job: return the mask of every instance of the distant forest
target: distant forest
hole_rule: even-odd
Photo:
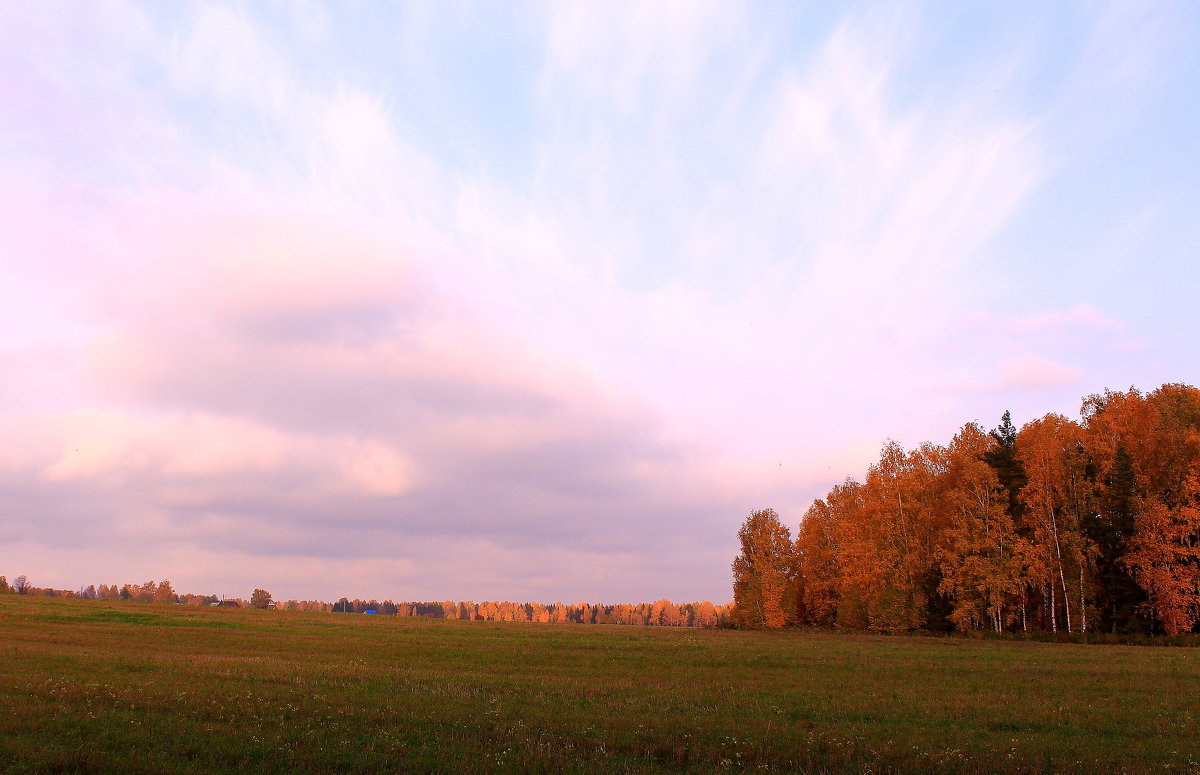
[[[142,584],[88,586],[79,590],[68,590],[34,587],[23,574],[10,583],[0,575],[0,594],[10,593],[85,599],[191,605],[254,607],[282,610],[315,611],[468,620],[692,627],[712,627],[729,625],[730,604],[717,605],[707,601],[679,604],[663,599],[650,603],[626,604],[555,603],[551,604],[489,601],[479,603],[467,601],[400,602],[341,598],[338,602],[289,600],[276,602],[266,590],[255,589],[249,600],[187,593],[177,594],[169,581],[148,581]]]
[[[849,478],[807,509],[794,539],[772,509],[753,512],[740,527],[741,553],[734,561],[734,623],[745,628],[775,628],[798,625],[874,631],[957,631],[1184,634],[1200,632],[1200,389],[1168,383],[1151,393],[1109,391],[1083,399],[1080,423],[1052,413],[1016,428],[1006,411],[999,426],[989,433],[968,422],[946,446],[925,443],[910,451],[889,440],[862,483]]]

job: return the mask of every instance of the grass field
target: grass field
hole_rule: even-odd
[[[0,595],[0,771],[12,773],[101,772],[207,773],[212,772],[705,772],[743,770],[775,772],[1101,773],[1200,772],[1200,649],[1101,646],[797,633],[760,633],[631,627],[488,623],[93,602]]]

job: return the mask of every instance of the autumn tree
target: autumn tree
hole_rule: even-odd
[[[972,422],[962,428],[950,445],[941,493],[940,509],[950,516],[950,522],[940,559],[941,580],[939,588],[953,600],[950,619],[958,630],[987,629],[999,632],[1014,626],[1027,627],[1027,622],[1021,594],[1025,585],[1027,544],[1017,533],[1009,508],[1008,494],[995,469],[984,460],[996,442]]]
[[[839,508],[844,493],[858,487],[853,481],[835,487],[825,499],[817,499],[805,514],[798,529],[796,541],[798,616],[801,623],[822,626],[832,626],[836,622],[840,599],[841,582],[840,557],[842,518]]]
[[[153,602],[158,603],[174,603],[176,599],[176,595],[169,580],[163,580],[156,588],[152,598]]]
[[[149,602],[153,600],[154,595],[158,588],[158,583],[153,580],[148,580],[139,587],[135,586],[130,588],[132,599],[138,602]]]
[[[1123,392],[1108,391],[1085,398],[1083,410],[1093,453],[1105,491],[1102,500],[1108,507],[1105,529],[1119,531],[1122,546],[1115,563],[1128,572],[1145,598],[1135,609],[1154,622],[1155,627],[1170,634],[1196,629],[1200,611],[1200,484],[1200,391],[1191,386],[1167,384],[1147,396],[1132,388]],[[1137,628],[1138,622],[1125,622],[1124,628]],[[1126,606],[1130,603],[1128,595],[1121,595]]]
[[[848,481],[838,494],[837,556],[840,581],[837,622],[839,626],[884,631],[902,631],[924,627],[937,620],[943,621],[950,608],[941,606],[937,561],[939,543],[943,540],[945,516],[936,507],[937,480],[944,465],[944,449],[927,444],[909,454],[891,440],[882,448],[879,462],[871,467],[863,485]]]
[[[1153,614],[1167,634],[1192,632],[1200,622],[1200,391],[1190,386],[1167,384],[1146,397],[1143,404],[1153,440],[1142,445],[1143,457],[1133,456],[1142,494],[1135,501],[1135,535],[1130,541],[1124,563],[1147,596],[1144,608]]]
[[[1081,505],[1071,501],[1083,497],[1079,492],[1072,493],[1068,452],[1079,444],[1081,430],[1078,425],[1057,414],[1049,414],[1022,427],[1020,437],[1027,482],[1020,495],[1025,523],[1032,532],[1035,548],[1035,562],[1044,595],[1051,630],[1056,632],[1060,620],[1067,631],[1086,631],[1086,585],[1090,574],[1089,564],[1091,546],[1080,530]]]
[[[833,488],[825,499],[832,528],[831,537],[836,550],[831,557],[836,578],[836,610],[833,623],[840,628],[865,629],[870,626],[869,600],[873,590],[882,582],[878,574],[881,567],[877,561],[876,540],[872,526],[872,517],[865,505],[865,486],[848,478],[844,483]]]
[[[12,589],[18,594],[24,595],[28,593],[31,587],[27,577],[23,573],[14,579],[12,583]]]
[[[903,474],[898,483],[898,494],[903,498],[906,507],[907,553],[904,562],[907,567],[902,575],[898,574],[899,586],[903,591],[902,618],[896,623],[901,627],[945,631],[953,628],[949,618],[952,611],[951,601],[940,587],[944,577],[940,561],[950,525],[950,516],[941,504],[950,452],[946,447],[929,443],[924,443],[907,455]]]
[[[746,628],[780,628],[795,621],[796,601],[794,580],[795,564],[794,548],[789,530],[780,521],[775,511],[770,508],[754,512],[745,520],[738,534],[742,551],[732,564],[734,577],[733,590],[736,624]]]
[[[1160,500],[1150,500],[1141,512],[1139,533],[1131,543],[1125,562],[1148,597],[1146,605],[1169,635],[1191,632],[1200,620],[1200,506],[1200,480],[1193,479],[1186,496],[1190,502],[1173,508]]]
[[[717,612],[716,608],[711,602],[706,600],[698,603],[695,607],[695,615],[693,625],[701,627],[715,627],[717,623]]]

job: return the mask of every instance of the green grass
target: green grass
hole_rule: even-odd
[[[0,771],[12,773],[411,772],[708,772],[1127,773],[1200,772],[1200,650],[932,638],[470,622],[94,602],[0,595]]]

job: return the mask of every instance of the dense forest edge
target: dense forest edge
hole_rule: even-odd
[[[1079,423],[1052,412],[1017,429],[1007,411],[996,429],[986,433],[977,423],[966,423],[946,446],[925,443],[908,452],[894,441],[887,442],[862,483],[849,478],[807,509],[794,537],[771,508],[753,512],[739,529],[741,551],[733,563],[734,586],[733,623],[742,628],[825,627],[853,631],[1053,634],[1087,636],[1177,636],[1200,633],[1200,390],[1184,384],[1166,384],[1146,395],[1136,389],[1090,395],[1083,400]]]

